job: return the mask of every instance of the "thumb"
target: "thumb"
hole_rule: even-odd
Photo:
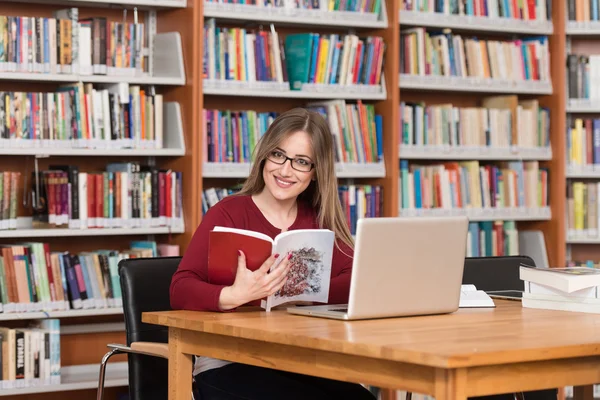
[[[237,266],[236,277],[240,275],[246,268],[246,260],[244,252],[240,250],[238,250],[238,262]]]

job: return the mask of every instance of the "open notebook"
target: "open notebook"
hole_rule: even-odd
[[[495,304],[491,297],[488,294],[481,290],[477,290],[475,286],[471,284],[462,285],[461,286],[461,292],[459,306],[461,308],[467,308],[490,307],[495,307]]]

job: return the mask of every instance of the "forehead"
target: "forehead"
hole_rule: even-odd
[[[307,132],[302,131],[298,131],[290,134],[283,138],[283,139],[277,146],[286,152],[288,156],[292,156],[300,154],[312,157],[313,155],[312,142],[310,137]]]

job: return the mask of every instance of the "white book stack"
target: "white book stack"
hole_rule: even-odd
[[[523,307],[567,311],[593,313],[600,313],[600,270],[592,268],[580,267],[556,268],[538,268],[526,266],[520,266],[520,279],[524,281],[524,291],[522,301]]]

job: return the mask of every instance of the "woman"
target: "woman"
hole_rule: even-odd
[[[334,249],[328,303],[348,303],[353,251],[353,241],[339,200],[334,165],[333,140],[326,121],[317,113],[301,109],[292,109],[276,118],[259,142],[250,175],[241,191],[224,199],[209,209],[195,233],[171,283],[171,304],[174,309],[228,311],[263,298],[274,293],[285,284],[289,266],[286,255],[273,255],[257,270],[253,272],[246,268],[244,253],[239,252],[236,278],[232,286],[214,285],[207,282],[208,233],[217,225],[257,231],[273,237],[286,230],[323,228],[333,230],[336,238]],[[202,400],[223,399],[254,399],[258,400],[279,399],[374,399],[373,395],[361,385],[290,373],[202,357],[198,357],[193,371]],[[286,257],[273,273],[266,273],[277,257]]]

